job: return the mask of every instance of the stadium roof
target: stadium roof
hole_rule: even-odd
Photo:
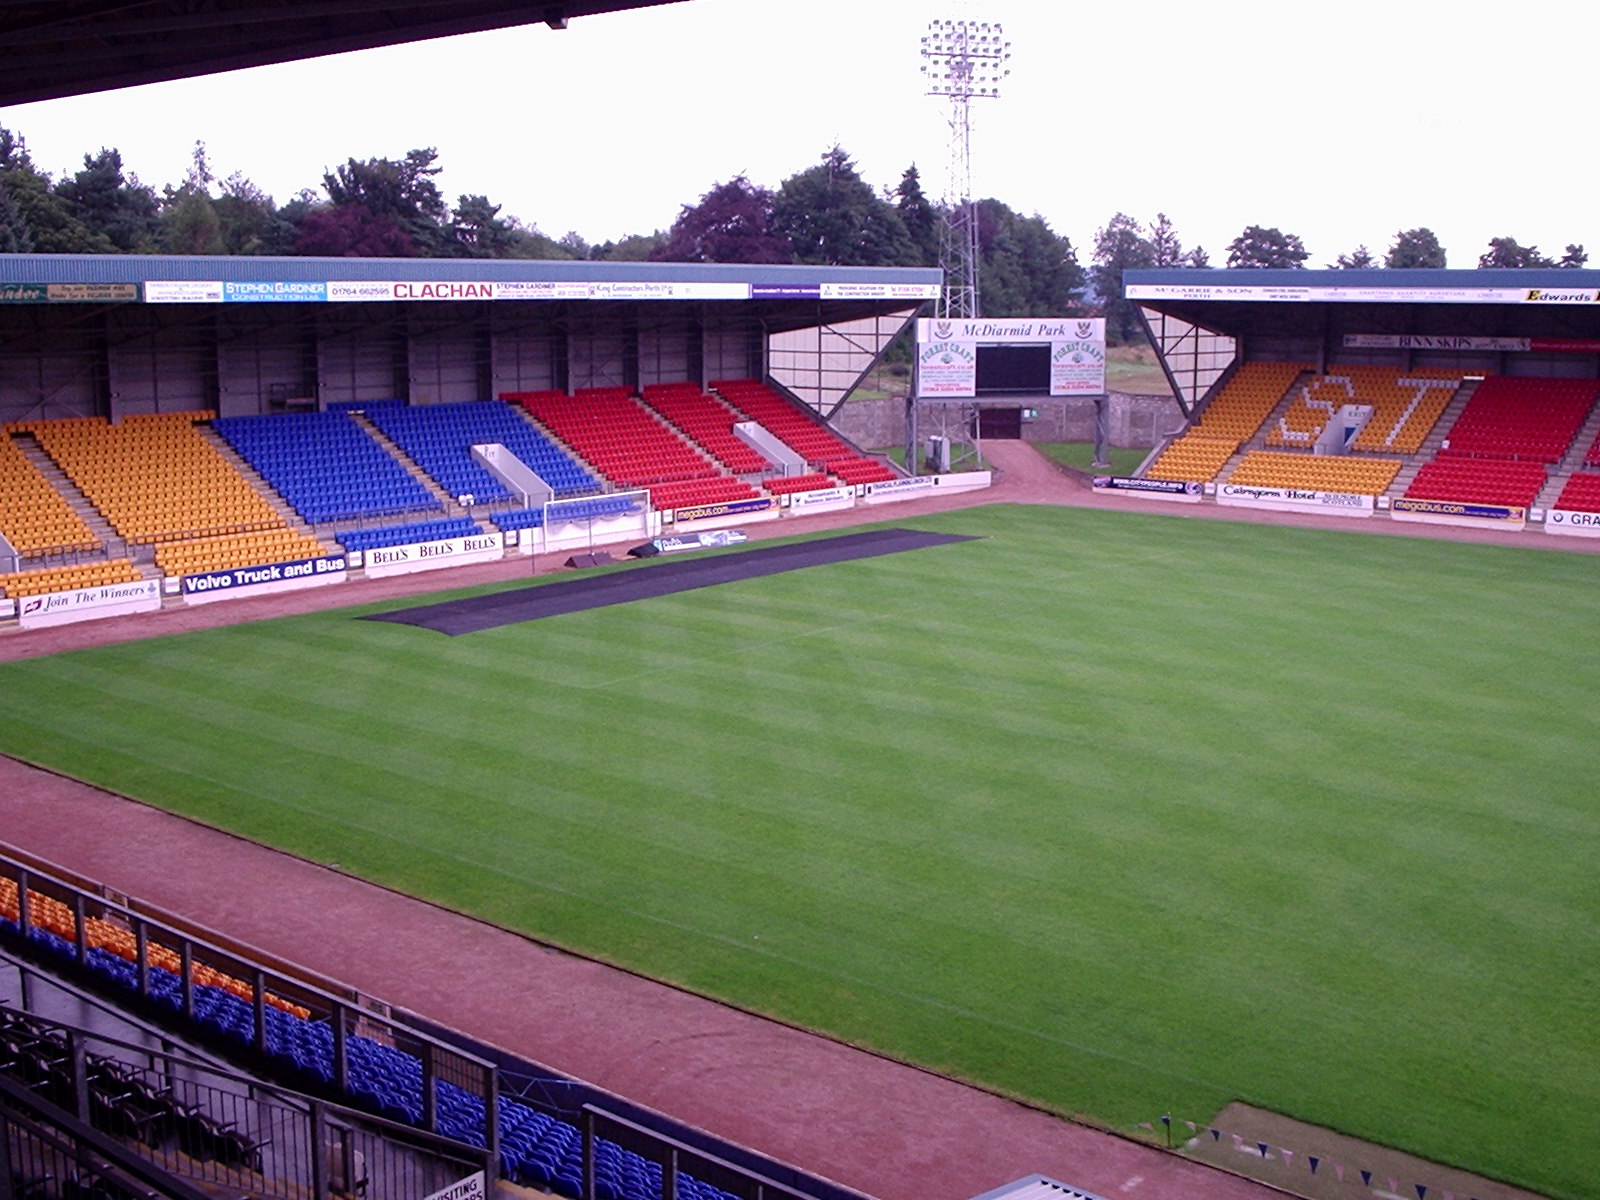
[[[1124,275],[1124,295],[1142,307],[1237,337],[1364,329],[1382,333],[1568,336],[1600,337],[1600,271],[1579,269],[1357,270],[1242,269],[1220,270],[1128,270]]]
[[[419,40],[539,23],[562,29],[571,18],[670,3],[678,0],[210,0],[202,6],[187,0],[13,0],[0,6],[0,45],[6,48],[5,70],[0,73],[0,107]]]
[[[1236,360],[1257,357],[1309,362],[1387,360],[1428,361],[1483,370],[1592,375],[1600,343],[1600,271],[1579,269],[1412,269],[1324,270],[1282,269],[1166,269],[1125,271],[1124,296],[1137,305],[1182,409],[1188,413]]]
[[[565,302],[568,312],[599,315],[605,304],[682,302],[714,305],[775,330],[803,328],[912,309],[938,296],[943,273],[935,268],[872,268],[801,265],[706,264],[560,260],[27,254],[0,256],[0,310],[31,304],[51,306],[298,303]]]

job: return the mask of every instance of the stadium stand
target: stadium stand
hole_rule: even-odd
[[[828,475],[820,473],[812,473],[801,476],[765,478],[761,480],[761,487],[773,495],[788,494],[832,488],[838,486],[838,481]]]
[[[264,1033],[266,1055],[288,1077],[313,1088],[328,1088],[334,1081],[335,1032],[327,1020],[315,1018],[309,1008],[262,991],[264,1028],[258,1029],[252,984],[200,963],[191,963],[192,1012],[198,1025],[223,1044],[242,1051],[255,1046]],[[575,1124],[503,1095],[496,1106],[501,1173],[511,1182],[553,1190],[570,1198],[583,1195],[582,1134]],[[393,1121],[419,1126],[424,1120],[422,1061],[414,1055],[358,1031],[345,1036],[349,1099],[357,1106]],[[14,880],[0,876],[0,933],[24,937],[37,951],[63,962],[79,961],[78,922],[72,909],[60,900],[29,887],[26,931],[21,924],[20,890]],[[83,964],[104,983],[128,995],[141,992],[137,938],[113,922],[85,916]],[[663,1167],[647,1158],[601,1137],[595,1151],[596,1195],[604,1200],[654,1200],[662,1194]],[[442,1078],[436,1081],[436,1121],[440,1133],[466,1145],[485,1147],[486,1108],[481,1097]],[[173,1019],[183,1010],[183,957],[154,939],[146,939],[144,994]],[[687,1200],[732,1200],[730,1194],[683,1173],[678,1177],[679,1195]]]
[[[88,526],[24,453],[11,436],[14,426],[7,426],[0,434],[0,529],[19,555],[26,557],[97,551],[102,547]]]
[[[1303,363],[1247,362],[1231,376],[1187,430],[1169,444],[1145,472],[1147,478],[1179,481],[1206,482],[1212,481],[1240,446],[1257,432],[1297,378],[1309,368]]]
[[[414,512],[440,511],[444,506],[388,452],[357,424],[348,412],[331,409],[326,411],[222,418],[213,422],[213,428],[285,501],[304,520],[312,525]]]
[[[1233,439],[1210,437],[1191,432],[1174,439],[1145,472],[1147,478],[1177,481],[1206,482],[1214,479],[1238,449],[1238,442]]]
[[[557,390],[509,394],[505,398],[519,404],[617,486],[648,491],[655,509],[675,509],[687,506],[732,502],[760,498],[756,489],[727,474],[638,401],[623,387],[581,389],[572,396]]]
[[[1403,370],[1389,366],[1355,365],[1339,367],[1330,377],[1348,379],[1352,402],[1374,405],[1373,417],[1351,442],[1351,450],[1366,453],[1417,454],[1463,382],[1459,371],[1423,368]]]
[[[1547,481],[1547,473],[1542,463],[1470,457],[1443,451],[1434,461],[1424,464],[1404,494],[1406,498],[1491,505],[1518,506],[1525,507],[1531,505]]]
[[[1444,450],[1452,455],[1555,464],[1565,455],[1596,398],[1597,383],[1593,380],[1487,376],[1446,436]]]
[[[0,575],[0,595],[11,599],[81,588],[91,588],[137,581],[142,576],[130,559],[120,558],[96,563],[32,569]]]
[[[1311,448],[1338,407],[1347,404],[1371,405],[1374,410],[1372,418],[1351,442],[1351,449],[1368,453],[1415,454],[1460,385],[1459,372],[1427,369],[1406,372],[1396,367],[1355,364],[1330,367],[1327,372],[1302,385],[1290,406],[1269,428],[1264,441],[1269,448]]]
[[[693,382],[648,384],[641,393],[644,402],[734,474],[766,473],[773,466],[766,458],[738,437],[732,428],[741,418],[718,397],[704,391]]]
[[[861,455],[821,423],[758,379],[714,380],[711,387],[747,419],[753,420],[805,459],[813,470],[831,474],[847,484],[864,484],[895,479],[896,473],[878,460]]]
[[[49,456],[130,544],[153,544],[214,535],[282,528],[286,522],[196,428],[196,424],[215,415],[201,411],[129,416],[115,426],[98,417],[22,422],[13,427],[32,433]]]
[[[411,406],[392,404],[369,408],[364,415],[451,496],[471,495],[479,504],[510,500],[511,494],[502,483],[471,456],[473,444],[500,443],[553,488],[557,497],[579,496],[601,490],[601,483],[503,401],[481,401],[457,404]]]
[[[165,575],[183,575],[315,558],[327,553],[326,548],[314,537],[286,528],[259,533],[204,538],[157,546],[154,560]]]
[[[1563,486],[1553,507],[1571,511],[1600,512],[1600,474],[1581,471],[1572,475]]]
[[[1313,455],[1279,451],[1253,450],[1248,452],[1227,481],[1239,485],[1376,496],[1384,494],[1393,482],[1401,467],[1400,459],[1378,459],[1339,455]]]
[[[1590,380],[1489,376],[1484,379],[1446,436],[1435,458],[1421,467],[1405,494],[1406,498],[1515,507],[1531,507],[1549,478],[1547,465],[1559,463],[1566,454],[1594,403],[1599,385]]]

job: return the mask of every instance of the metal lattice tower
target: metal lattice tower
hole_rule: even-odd
[[[948,179],[945,196],[946,218],[941,227],[940,265],[946,275],[937,315],[949,318],[973,318],[980,315],[978,294],[979,258],[978,214],[972,186],[970,101],[999,96],[999,81],[1009,75],[1010,45],[999,22],[950,19],[932,21],[921,40],[922,72],[928,81],[927,94],[951,99]]]

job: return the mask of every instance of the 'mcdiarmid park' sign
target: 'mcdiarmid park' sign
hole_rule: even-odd
[[[996,348],[1035,349],[1038,355],[1016,354],[1008,356],[1004,372],[1020,372],[1022,378],[1009,380],[1000,390],[1030,390],[1056,397],[1104,395],[1105,389],[1105,322],[1103,318],[1051,318],[986,319],[922,318],[917,321],[918,396],[929,398],[976,398],[984,375],[985,352]]]

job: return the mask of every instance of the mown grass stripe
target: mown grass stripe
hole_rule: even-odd
[[[914,522],[981,539],[456,637],[328,613],[0,666],[0,745],[13,752],[622,964],[1055,1106],[1127,1125],[1163,1110],[1201,1117],[1235,1096],[1562,1196],[1590,1196],[1600,1162],[1600,1051],[1596,769],[1595,561],[1590,556],[1073,510],[992,507]]]

